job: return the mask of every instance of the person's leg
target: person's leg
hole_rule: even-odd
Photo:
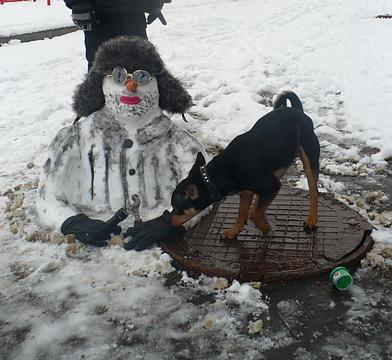
[[[86,58],[88,62],[88,70],[91,69],[95,56],[96,51],[102,43],[114,37],[122,35],[137,36],[147,39],[146,28],[146,21],[144,13],[139,13],[119,11],[114,11],[98,15],[99,23],[95,24],[91,31],[84,32],[85,38]]]
[[[111,29],[110,23],[108,23],[106,17],[102,16],[99,23],[94,25],[92,31],[84,31],[85,39],[85,48],[86,52],[85,55],[88,62],[88,70],[90,70],[92,66],[95,56],[95,54],[101,44],[113,36]]]
[[[141,12],[114,11],[109,13],[107,13],[108,21],[111,25],[111,31],[114,36],[126,35],[131,36],[139,36],[147,40],[146,25],[147,27],[146,21],[145,14]]]
[[[99,44],[95,35],[94,31],[86,31],[84,32],[85,40],[85,56],[88,63],[88,71],[90,71],[94,59],[95,53],[99,45]]]

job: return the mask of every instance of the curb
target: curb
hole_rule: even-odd
[[[46,38],[54,38],[52,37],[63,35],[79,30],[76,26],[68,26],[70,27],[65,27],[54,29],[41,31],[30,33],[21,34],[17,34],[9,36],[0,36],[0,44],[7,43],[11,40],[17,39],[23,42],[27,42],[31,41],[42,40]]]

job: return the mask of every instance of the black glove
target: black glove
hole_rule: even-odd
[[[92,8],[91,4],[88,2],[84,2],[80,4],[80,5],[72,7],[72,14],[71,16],[73,21],[75,25],[84,31],[91,31],[94,24],[97,22],[95,17],[95,13]]]
[[[124,215],[120,214],[121,208],[112,218],[105,222],[101,220],[90,218],[84,214],[79,214],[72,216],[65,220],[61,227],[61,232],[65,235],[70,234],[74,234],[78,240],[86,244],[101,247],[108,245],[106,241],[110,239],[110,234],[120,234],[122,229],[117,224],[125,218],[128,215],[125,211]]]
[[[170,224],[170,213],[166,210],[160,217],[144,222],[135,222],[133,227],[128,228],[126,232],[122,235],[125,237],[132,237],[124,246],[127,251],[133,249],[137,251],[143,250],[155,244],[159,245],[162,240],[171,237],[175,237],[182,236],[185,232],[185,228],[182,226],[174,226]]]

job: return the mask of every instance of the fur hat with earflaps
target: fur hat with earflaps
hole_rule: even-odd
[[[150,42],[139,37],[120,36],[104,42],[97,51],[93,65],[84,82],[79,85],[74,93],[73,102],[73,109],[79,115],[85,117],[103,107],[105,103],[104,95],[102,89],[103,78],[107,75],[111,74],[114,68],[118,66],[124,67],[130,74],[136,70],[145,70],[157,78],[159,93],[159,104],[162,110],[166,110],[172,113],[184,113],[192,104],[191,97],[178,80],[167,71],[161,58],[155,48]]]

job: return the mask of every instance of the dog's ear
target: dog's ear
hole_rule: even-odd
[[[199,197],[199,190],[197,186],[197,185],[190,183],[185,190],[185,199],[190,198],[188,199],[195,200]]]
[[[202,153],[200,152],[198,152],[195,162],[192,167],[189,173],[188,177],[190,177],[200,172],[200,167],[206,163],[205,159]]]
[[[205,164],[206,162],[206,161],[202,153],[200,152],[199,151],[196,158],[195,165],[197,165],[199,167]]]
[[[201,152],[198,152],[196,158],[195,162],[192,166],[191,170],[189,172],[188,177],[191,177],[200,172],[200,166],[204,165],[206,162],[206,160]]]

